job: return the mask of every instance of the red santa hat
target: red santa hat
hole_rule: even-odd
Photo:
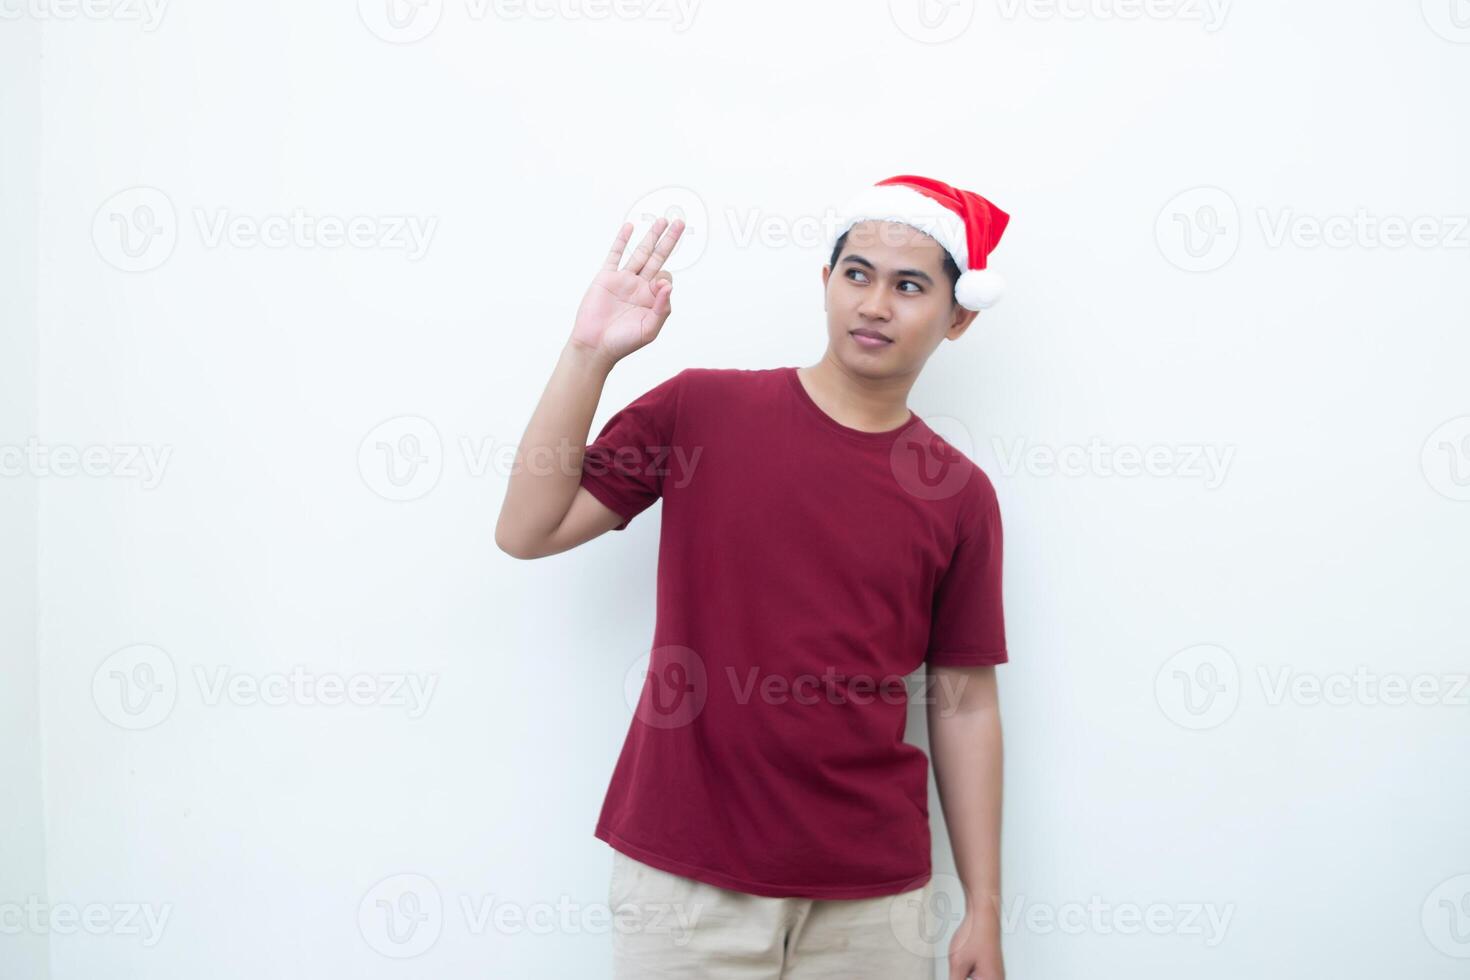
[[[844,206],[828,249],[857,223],[867,220],[890,221],[910,225],[937,240],[962,272],[955,286],[955,300],[966,309],[978,311],[994,305],[1004,291],[1004,280],[998,273],[987,268],[987,257],[999,241],[1010,216],[977,193],[953,187],[936,179],[902,174],[883,180],[859,193]]]

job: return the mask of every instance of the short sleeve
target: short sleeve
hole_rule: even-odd
[[[613,530],[624,530],[632,518],[653,504],[662,495],[664,475],[668,472],[672,440],[682,384],[686,372],[682,371],[638,397],[609,418],[595,439],[587,445],[583,458],[580,485],[624,519]]]
[[[982,477],[978,485],[983,490],[961,523],[953,556],[934,593],[930,637],[924,661],[931,667],[992,665],[1008,662],[1002,596],[1002,527],[998,503],[988,480]]]

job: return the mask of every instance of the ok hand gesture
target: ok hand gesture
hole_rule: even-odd
[[[658,334],[671,311],[672,273],[660,269],[677,243],[685,225],[677,218],[670,226],[664,218],[658,218],[623,268],[618,267],[632,232],[632,223],[622,225],[602,267],[595,276],[578,308],[571,337],[571,342],[612,363],[651,342]]]

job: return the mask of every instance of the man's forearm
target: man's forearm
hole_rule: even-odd
[[[958,872],[973,911],[994,915],[999,913],[1000,891],[1000,840],[1002,805],[1003,743],[999,707],[993,702],[976,708],[946,711],[931,705],[928,717],[931,755],[940,799]]]
[[[539,541],[556,529],[569,508],[580,483],[582,460],[590,427],[612,364],[570,341],[565,345],[516,451],[515,461],[494,534],[502,547]]]

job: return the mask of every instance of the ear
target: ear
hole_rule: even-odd
[[[963,335],[979,314],[979,311],[970,310],[955,303],[955,312],[952,323],[945,335],[953,341]]]
[[[830,275],[832,270],[830,264],[823,266],[821,276],[823,288],[823,300],[824,312],[827,308],[826,290]]]

